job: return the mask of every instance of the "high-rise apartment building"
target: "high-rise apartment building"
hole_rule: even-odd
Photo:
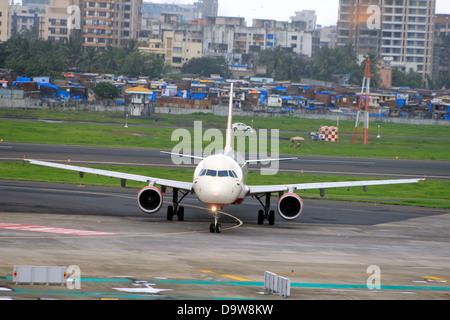
[[[441,79],[450,79],[450,14],[442,14],[436,15],[435,24],[434,48],[432,80],[435,81]]]
[[[0,42],[3,42],[8,40],[10,36],[11,29],[10,24],[10,17],[9,0],[0,0]]]
[[[82,33],[84,46],[97,47],[105,47],[109,45],[116,46],[121,46],[131,39],[137,39],[141,25],[142,13],[142,0],[87,0],[83,2],[82,14],[83,18],[83,29]]]
[[[81,30],[71,29],[68,25],[68,20],[70,16],[67,12],[68,7],[72,6],[79,7],[79,0],[50,0],[50,4],[46,6],[45,15],[44,19],[40,19],[39,35],[42,39],[60,42],[63,42],[76,32],[78,32]],[[81,15],[76,18],[80,21]]]
[[[381,25],[374,26],[368,22],[370,17],[369,10],[369,6],[378,7],[381,13],[381,9],[383,0],[339,0],[339,14],[337,27],[338,45],[343,45],[349,43],[353,44],[354,47],[357,52],[379,52],[380,48],[381,34]]]
[[[435,9],[435,0],[339,0],[338,44],[343,45],[347,43],[352,43],[358,53],[373,52],[391,60],[391,66],[407,72],[411,70],[423,74],[424,77],[431,74],[433,33]]]

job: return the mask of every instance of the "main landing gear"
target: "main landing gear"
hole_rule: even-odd
[[[266,193],[260,196],[256,195],[255,194],[256,199],[260,202],[263,207],[263,210],[259,210],[258,213],[258,219],[257,221],[259,225],[263,225],[265,220],[268,220],[270,226],[275,224],[275,214],[274,210],[270,210],[270,203],[271,193]],[[265,195],[265,202],[264,204],[261,200]]]
[[[214,223],[211,223],[210,228],[210,232],[213,233],[221,233],[222,231],[222,227],[220,223],[218,223],[219,219],[219,213],[217,208],[215,207],[213,207],[212,210],[214,214]]]
[[[185,193],[182,192],[178,189],[173,189],[173,205],[169,206],[167,212],[167,220],[172,221],[174,216],[178,216],[178,221],[184,221],[184,207],[179,205],[183,199],[187,196],[189,192],[185,192]],[[178,200],[178,193],[181,192],[182,196],[180,200]]]

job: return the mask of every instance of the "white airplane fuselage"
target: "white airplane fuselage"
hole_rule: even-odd
[[[193,189],[199,200],[203,203],[213,208],[219,209],[234,204],[238,204],[242,203],[248,190],[245,184],[245,175],[240,165],[232,158],[226,155],[221,154],[211,156],[201,161],[194,173],[194,182]]]

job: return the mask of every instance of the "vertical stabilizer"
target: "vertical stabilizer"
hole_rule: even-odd
[[[233,83],[231,83],[230,95],[229,106],[228,119],[226,133],[226,142],[224,152],[224,154],[226,154],[234,149],[232,148],[233,134],[232,126],[233,120]]]

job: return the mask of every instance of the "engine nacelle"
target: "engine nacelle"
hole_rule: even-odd
[[[138,204],[140,208],[144,213],[149,214],[154,214],[158,212],[161,208],[163,204],[163,194],[159,189],[155,187],[150,186],[142,189],[138,194]]]
[[[297,220],[302,215],[303,209],[303,200],[297,194],[291,193],[287,193],[282,196],[279,200],[277,206],[279,215],[284,219],[290,221]]]

